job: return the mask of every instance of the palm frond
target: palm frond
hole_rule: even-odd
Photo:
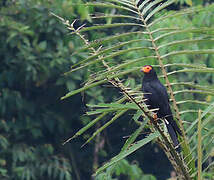
[[[123,151],[119,154],[113,158],[111,159],[109,163],[107,163],[98,169],[94,175],[96,175],[110,166],[124,158],[137,150],[143,146],[159,136],[159,133],[157,132],[155,132],[151,134],[144,139],[143,139],[139,141],[138,141],[131,146],[126,150]]]
[[[195,15],[196,13],[213,12],[214,6],[190,8],[176,12],[162,13],[161,11],[176,1],[172,0],[165,1],[161,0],[146,0],[142,2],[138,0],[108,0],[107,2],[101,3],[86,3],[85,6],[100,7],[108,9],[115,9],[115,14],[103,14],[103,13],[92,15],[92,20],[95,21],[93,26],[74,28],[74,23],[70,24],[62,18],[58,17],[72,32],[70,34],[76,34],[84,41],[85,45],[77,50],[73,55],[74,56],[82,52],[88,52],[88,56],[80,60],[72,66],[70,71],[66,73],[66,75],[83,68],[93,68],[97,71],[87,79],[83,87],[68,93],[60,99],[64,99],[93,87],[109,82],[122,93],[126,103],[118,102],[89,105],[96,109],[87,113],[90,115],[99,114],[98,117],[75,134],[73,138],[79,136],[108,114],[115,113],[113,117],[102,126],[88,139],[86,143],[90,142],[93,138],[129,110],[135,110],[138,118],[140,112],[152,120],[152,110],[148,111],[146,106],[142,99],[143,94],[133,91],[128,87],[124,85],[120,79],[128,75],[132,75],[138,71],[146,63],[150,64],[157,68],[162,74],[161,78],[163,77],[170,96],[174,111],[174,115],[180,126],[184,137],[180,137],[184,158],[183,160],[179,157],[163,132],[159,125],[153,124],[155,132],[132,147],[128,148],[137,138],[141,130],[145,127],[147,120],[143,123],[133,120],[140,126],[130,137],[127,141],[119,154],[108,163],[98,169],[97,173],[112,165],[144,145],[157,137],[161,137],[160,144],[163,149],[175,168],[178,174],[186,179],[190,179],[190,176],[195,176],[196,169],[194,159],[198,158],[194,154],[196,147],[195,145],[191,152],[193,141],[198,133],[191,134],[196,128],[199,118],[188,120],[189,127],[181,121],[191,113],[195,115],[199,108],[202,113],[200,117],[202,121],[199,129],[202,134],[206,127],[209,123],[213,114],[210,110],[214,107],[212,101],[206,101],[207,96],[213,98],[214,94],[214,89],[206,84],[206,86],[193,83],[192,77],[206,73],[212,74],[214,69],[207,66],[205,62],[198,57],[198,61],[183,63],[182,58],[186,58],[196,56],[212,56],[214,53],[214,48],[209,48],[205,45],[213,42],[214,27],[202,26],[188,26],[188,22],[185,22],[187,26],[180,24],[172,23],[169,27],[165,23],[184,17]],[[89,42],[83,34],[87,34],[93,32],[98,32],[111,29],[111,34],[107,37],[97,38]],[[99,20],[104,20],[111,17],[111,23],[101,24]],[[199,161],[203,163],[209,156],[207,152]],[[205,150],[206,147],[201,137],[201,150]],[[187,82],[179,78],[183,75],[187,76]],[[120,28],[120,34],[115,33],[114,29]],[[190,109],[183,109],[184,105]],[[136,87],[137,92],[141,87]],[[193,137],[188,140],[189,135]],[[172,76],[175,80],[172,83]],[[212,133],[211,130],[208,134]]]

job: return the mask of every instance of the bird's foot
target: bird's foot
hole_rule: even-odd
[[[157,122],[158,118],[157,113],[155,113],[152,115],[154,122]]]
[[[153,123],[157,123],[158,119],[157,113],[154,113],[152,116],[153,120],[150,120],[149,122],[151,126]]]

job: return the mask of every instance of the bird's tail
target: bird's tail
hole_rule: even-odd
[[[173,144],[177,152],[180,152],[181,150],[178,139],[178,137],[177,133],[181,135],[182,135],[181,131],[177,125],[176,122],[170,121],[173,123],[166,122],[166,126],[169,134],[173,142]]]

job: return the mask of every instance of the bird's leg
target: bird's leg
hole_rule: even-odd
[[[154,112],[153,117],[154,122],[157,122],[158,118],[157,113],[155,113]]]
[[[150,120],[150,125],[152,125],[152,123],[156,123],[157,123],[158,119],[157,113],[153,113],[152,118],[153,116],[153,122]]]

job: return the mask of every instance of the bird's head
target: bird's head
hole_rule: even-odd
[[[141,70],[143,72],[145,73],[143,74],[152,74],[154,71],[153,67],[150,65],[146,65],[142,67]]]
[[[148,80],[155,79],[157,78],[157,75],[154,69],[151,65],[146,65],[142,67],[141,70],[144,74],[144,78]]]

